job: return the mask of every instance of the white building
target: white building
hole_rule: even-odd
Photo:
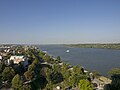
[[[28,60],[25,60],[27,59],[23,56],[11,56],[9,60],[8,59],[8,63],[9,65],[12,60],[14,64],[20,64],[18,63],[23,62],[24,67],[25,66],[28,65]]]
[[[2,60],[2,56],[0,56],[0,60]]]
[[[25,60],[24,56],[11,56],[8,62],[8,64],[10,60],[13,60],[14,63],[17,64],[22,61],[26,61]]]

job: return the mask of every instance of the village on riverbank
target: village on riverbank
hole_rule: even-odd
[[[90,72],[86,69],[81,66],[73,66],[61,60],[60,56],[54,58],[51,56],[46,53],[48,52],[41,51],[37,46],[31,45],[1,45],[0,58],[0,88],[4,90],[6,89],[21,90],[104,90],[104,88],[109,88],[108,86],[113,82],[109,78],[102,76],[95,72]]]

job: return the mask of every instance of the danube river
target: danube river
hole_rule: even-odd
[[[99,49],[87,48],[83,48],[69,47],[61,45],[40,45],[40,50],[44,51],[48,51],[46,52],[54,57],[59,56],[63,59],[62,60],[67,62],[71,64],[72,65],[78,65],[82,66],[87,69],[87,70],[92,71],[96,70],[100,72],[100,74],[104,75],[106,76],[108,71],[113,68],[120,68],[120,50],[103,49]],[[70,51],[68,52],[65,51]]]

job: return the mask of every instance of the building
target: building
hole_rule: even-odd
[[[11,56],[9,60],[8,59],[8,64],[12,63],[11,62],[11,61],[15,64],[20,64],[18,63],[23,62],[23,66],[29,65],[28,64],[28,59],[27,61],[26,57],[22,56],[18,56],[14,55],[16,56]]]
[[[8,59],[8,63],[12,60],[14,64],[17,64],[22,61],[26,61],[25,60],[24,56],[11,56],[9,60]]]
[[[0,60],[2,60],[2,56],[0,56]]]
[[[104,90],[104,86],[107,84],[110,84],[111,82],[111,80],[103,76],[98,77],[100,78],[96,78],[91,82],[95,85],[96,83],[96,88],[95,86],[96,90]]]
[[[0,56],[0,63],[2,63],[2,56]]]

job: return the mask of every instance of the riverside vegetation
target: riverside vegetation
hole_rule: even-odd
[[[11,63],[10,65],[9,65],[5,63],[0,63],[0,88],[3,89],[10,89],[10,88],[14,90],[52,90],[58,86],[61,87],[58,89],[65,90],[69,90],[71,89],[76,90],[80,89],[81,90],[93,90],[95,89],[94,86],[91,81],[91,77],[89,72],[84,72],[84,68],[83,68],[80,66],[71,66],[70,64],[66,63],[61,60],[60,56],[54,58],[46,53],[43,52],[35,48],[30,47],[26,50],[23,46],[16,46],[13,51],[16,50],[14,54],[17,55],[23,55],[27,57],[28,59],[28,63],[27,67],[24,67],[22,62],[21,62],[18,64]],[[110,72],[110,76],[113,81],[112,82],[112,83],[105,86],[105,90],[120,90],[120,69],[114,69]],[[7,55],[4,60],[4,61],[8,59],[13,53],[9,52],[11,53],[7,53]],[[98,73],[96,73],[92,75],[95,77],[99,76]],[[22,52],[21,53],[17,53],[18,50]],[[78,89],[75,89],[76,88]]]
[[[96,48],[109,49],[115,49],[120,50],[120,43],[114,43],[112,44],[70,44],[65,46],[68,46],[73,47],[86,48]]]

